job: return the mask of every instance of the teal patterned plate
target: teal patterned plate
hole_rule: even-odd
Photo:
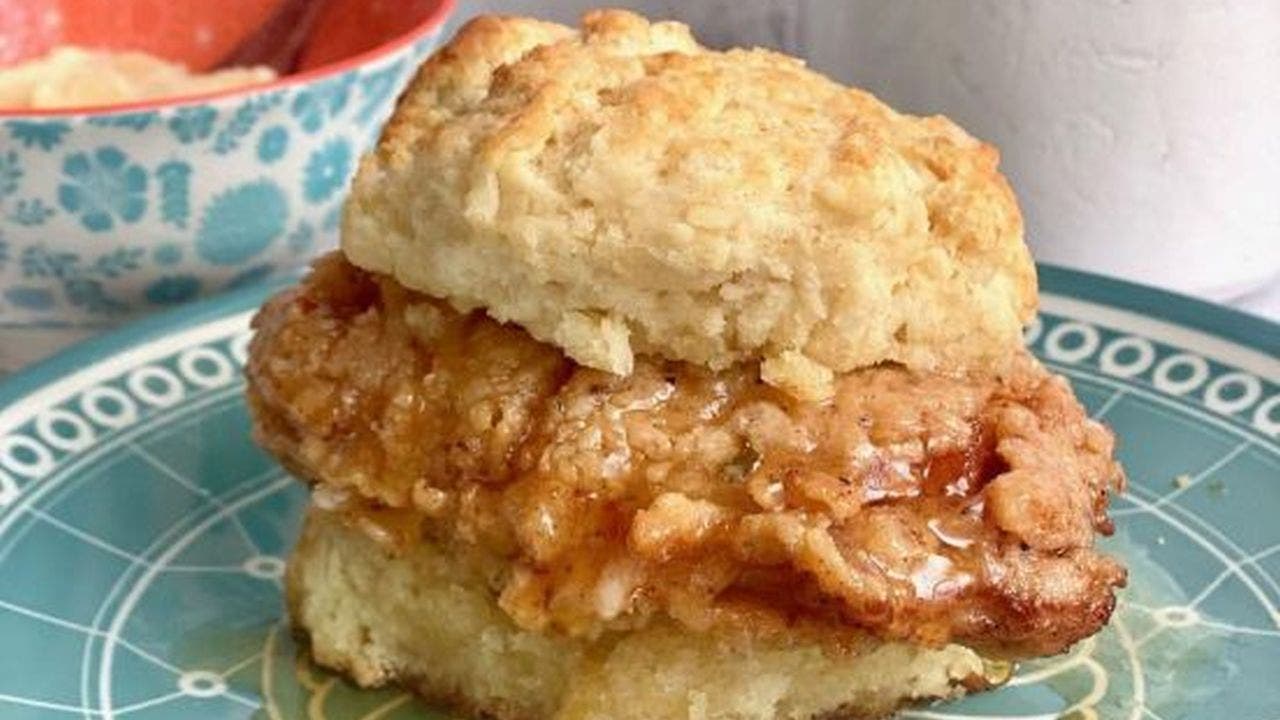
[[[85,344],[0,384],[0,718],[51,718],[440,718],[398,691],[363,692],[304,663],[283,623],[280,578],[306,493],[252,443],[241,391],[250,314],[269,290],[259,287],[205,302]],[[1042,314],[1026,336],[1031,346],[1053,369],[1067,376],[1090,411],[1115,427],[1132,486],[1114,507],[1119,532],[1105,544],[1127,561],[1133,578],[1108,629],[1066,655],[1028,665],[1001,691],[906,714],[914,718],[1068,718],[1276,720],[1280,711],[1280,326],[1181,297],[1056,268],[1044,268]]]

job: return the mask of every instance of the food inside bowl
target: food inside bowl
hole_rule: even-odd
[[[0,108],[42,109],[119,104],[168,97],[201,94],[267,82],[276,78],[276,71],[264,66],[232,67],[205,73],[193,73],[183,66],[143,52],[125,51],[102,51],[64,44],[54,49],[44,56],[0,69]]]

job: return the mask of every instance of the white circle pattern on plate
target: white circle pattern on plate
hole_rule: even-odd
[[[32,688],[9,682],[0,670],[0,707],[106,719],[160,706],[174,717],[289,717],[307,707],[325,718],[421,717],[428,712],[398,691],[359,692],[294,659],[296,651],[281,623],[280,581],[306,492],[252,445],[241,395],[249,314],[241,313],[165,335],[67,375],[0,411],[0,578],[37,556],[31,547],[58,547],[95,571],[77,579],[77,592],[55,597],[37,588],[0,583],[0,635],[19,646],[41,646],[75,671]],[[1280,427],[1274,358],[1218,338],[1085,301],[1046,294],[1043,312],[1025,336],[1052,369],[1068,377],[1094,417],[1117,425],[1132,486],[1112,507],[1121,532],[1105,546],[1126,559],[1133,579],[1107,629],[1060,657],[1026,664],[1004,689],[957,703],[907,711],[903,717],[936,720],[967,718],[1174,718],[1187,708],[1213,707],[1215,693],[1268,678],[1265,662],[1280,657],[1280,527],[1273,523],[1244,526],[1225,521],[1253,493],[1276,493],[1280,470]],[[128,504],[143,521],[136,525],[107,522],[112,512]],[[1228,673],[1212,660],[1220,653],[1238,663]],[[191,598],[217,597],[218,603],[192,603]],[[1143,452],[1144,445],[1158,442],[1160,452]]]

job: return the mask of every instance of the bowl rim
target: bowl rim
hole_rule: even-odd
[[[455,13],[457,0],[436,0],[436,5],[426,18],[406,32],[361,53],[302,72],[289,74],[270,81],[203,93],[169,96],[125,103],[38,109],[0,107],[0,120],[27,119],[51,119],[87,115],[98,116],[163,110],[242,96],[251,96],[303,85],[348,72],[383,57],[392,55],[442,27]]]

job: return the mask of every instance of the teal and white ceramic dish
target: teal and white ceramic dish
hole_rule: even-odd
[[[152,319],[74,349],[0,385],[0,717],[13,720],[71,718],[445,718],[397,691],[360,691],[300,660],[282,617],[280,578],[306,496],[304,489],[252,444],[241,392],[248,319],[268,291],[252,288]],[[1044,268],[1042,314],[1027,336],[1029,344],[1054,369],[1069,377],[1083,403],[1117,430],[1132,489],[1113,506],[1119,532],[1105,544],[1128,563],[1132,578],[1108,629],[1063,656],[1025,665],[1007,688],[957,703],[918,709],[905,717],[934,720],[966,718],[1173,720],[1216,718],[1275,720],[1280,708],[1280,326],[1185,298],[1061,269]]]
[[[207,295],[299,267],[335,240],[342,199],[360,153],[372,143],[410,74],[435,47],[452,1],[404,3],[415,14],[413,30],[382,42],[373,50],[265,85],[230,90],[206,97],[146,102],[122,108],[0,112],[0,358],[0,371],[17,367],[64,340],[90,334],[142,313]]]

